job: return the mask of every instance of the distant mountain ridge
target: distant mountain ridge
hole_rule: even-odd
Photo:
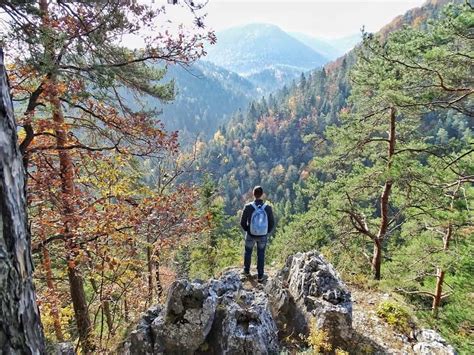
[[[266,68],[277,66],[294,68],[303,71],[313,69],[326,63],[329,59],[297,40],[282,30],[278,26],[267,24],[261,24],[257,23],[228,29],[217,34],[217,44],[209,48],[206,59],[220,66],[244,76],[254,74]]]
[[[234,112],[247,109],[251,100],[267,95],[300,78],[302,72],[307,72],[322,66],[331,60],[340,56],[349,44],[338,44],[334,46],[322,40],[303,34],[291,35],[274,25],[257,23],[229,29],[218,34],[218,43],[208,48],[208,56],[188,67],[170,66],[165,79],[175,80],[176,98],[170,103],[164,104],[152,99],[148,100],[148,105],[162,110],[161,119],[168,131],[178,131],[183,141],[193,141],[198,135],[205,139],[211,137],[220,126],[227,123]],[[350,43],[355,41],[350,38],[342,38]]]

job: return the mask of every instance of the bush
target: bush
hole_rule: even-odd
[[[312,350],[313,354],[318,354],[324,352],[328,352],[332,350],[332,346],[329,341],[329,337],[327,331],[318,328],[314,319],[310,326],[310,332],[307,341],[310,346]]]
[[[377,310],[377,315],[382,318],[391,326],[396,330],[407,335],[411,329],[412,320],[407,310],[400,305],[392,301],[383,301],[378,305]]]

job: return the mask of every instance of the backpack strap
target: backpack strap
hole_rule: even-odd
[[[264,208],[268,205],[265,203],[260,206],[258,206],[254,203],[256,202],[252,202],[251,204],[254,209],[256,210],[260,208],[262,209],[266,209]]]

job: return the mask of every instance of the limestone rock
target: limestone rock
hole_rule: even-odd
[[[74,344],[70,342],[60,342],[62,343],[57,343],[55,346],[55,355],[76,355]]]
[[[140,320],[135,330],[131,332],[129,337],[129,341],[125,343],[124,348],[122,352],[126,354],[153,354],[158,352],[158,349],[155,349],[155,344],[154,337],[151,331],[151,324],[155,318],[157,318],[162,308],[161,306],[154,306],[147,310],[145,314]]]
[[[269,305],[267,295],[261,291],[252,291],[241,289],[236,292],[223,297],[220,302],[217,316],[208,341],[209,348],[216,354],[268,354],[277,353],[279,349],[278,340],[278,330],[272,316]],[[238,272],[233,272],[235,277],[239,277]]]
[[[429,355],[455,355],[456,353],[455,349],[447,343],[445,339],[441,337],[438,333],[433,330],[427,329],[422,329],[415,332],[415,338],[417,339],[417,343],[413,347],[413,349],[416,354]]]
[[[351,294],[332,266],[318,253],[314,251],[305,253],[299,253],[289,257],[283,269],[269,283],[266,288],[272,302],[272,310],[280,329],[287,329],[285,332],[308,335],[310,322],[315,320],[318,328],[327,331],[333,346],[345,347],[349,344],[352,334],[352,307]]]
[[[226,273],[218,280],[212,280],[207,283],[182,280],[176,281],[171,287],[164,307],[156,307],[149,310],[146,315],[142,317],[136,329],[132,331],[120,350],[124,354],[136,355],[141,354],[191,354],[195,353],[218,354],[263,354],[274,353],[278,351],[278,330],[272,317],[268,302],[268,298],[264,292],[243,289],[238,270],[233,270]]]
[[[194,353],[204,341],[208,335],[213,323],[217,304],[217,297],[215,293],[207,284],[195,282],[192,283],[186,280],[179,280],[174,283],[170,289],[164,310],[158,316],[151,324],[151,329],[157,350],[180,353]]]

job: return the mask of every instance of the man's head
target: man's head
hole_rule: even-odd
[[[263,195],[263,188],[261,186],[258,186],[254,187],[253,192],[253,196],[254,194],[255,199],[260,199]]]

